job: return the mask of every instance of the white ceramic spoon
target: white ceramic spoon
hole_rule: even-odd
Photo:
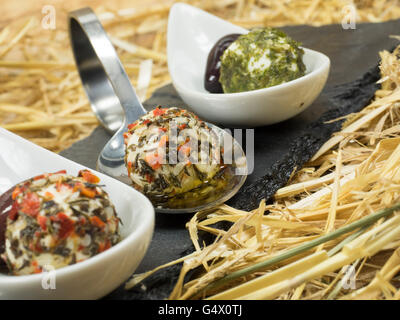
[[[116,208],[117,214],[122,219],[121,232],[122,240],[115,246],[85,261],[59,269],[54,271],[56,288],[47,290],[42,287],[43,274],[39,274],[23,276],[12,276],[0,272],[0,299],[95,299],[104,296],[122,284],[135,270],[143,258],[152,237],[154,226],[154,210],[149,200],[131,187],[103,174],[93,171],[100,179]],[[75,175],[85,167],[42,148],[18,136],[0,128],[0,195],[20,182],[45,172],[54,172],[65,169],[70,175]]]
[[[330,60],[326,55],[310,49],[304,48],[303,62],[306,66],[306,75],[286,83],[268,88],[246,92],[225,94],[211,94],[204,89],[204,76],[208,54],[216,42],[223,36],[234,33],[245,34],[249,30],[236,26],[195,7],[181,3],[177,3],[171,9],[168,24],[167,44],[168,66],[170,75],[174,86],[185,103],[201,118],[214,123],[229,126],[253,127],[273,124],[291,118],[306,109],[318,96],[326,83],[330,66]]]

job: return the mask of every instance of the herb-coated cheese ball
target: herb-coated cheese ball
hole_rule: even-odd
[[[86,170],[79,172],[79,177],[70,176],[64,171],[52,174],[45,174],[31,179],[16,186],[12,194],[13,204],[8,214],[6,230],[4,259],[11,273],[15,275],[22,275],[38,273],[51,268],[55,269],[81,262],[102,252],[119,242],[119,219],[116,214],[115,209],[106,192],[98,184],[99,178]]]
[[[244,35],[242,35],[236,40],[226,49],[221,57],[220,83],[221,83],[224,93],[231,93],[248,91],[270,87],[299,78],[305,74],[305,66],[302,60],[304,50],[299,47],[299,43],[290,38],[283,32],[279,30],[271,28],[266,28],[262,29],[256,29]]]
[[[125,160],[129,176],[135,188],[149,196],[160,196],[169,198],[193,189],[199,186],[216,175],[221,170],[220,159],[220,148],[216,146],[212,130],[193,113],[179,108],[164,108],[158,107],[128,126],[128,130],[125,134],[126,155]],[[198,152],[195,161],[191,157],[193,150]]]

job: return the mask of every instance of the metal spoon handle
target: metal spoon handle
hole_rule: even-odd
[[[116,132],[123,125],[133,122],[146,113],[146,111],[137,96],[110,40],[93,10],[89,8],[83,8],[69,13],[69,28],[70,40],[76,63],[82,83],[91,104],[93,111],[103,126],[110,132]]]

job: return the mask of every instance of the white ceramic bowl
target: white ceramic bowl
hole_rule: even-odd
[[[101,183],[106,185],[105,189],[116,208],[117,213],[123,223],[121,227],[122,240],[115,246],[83,262],[62,268],[46,274],[39,274],[23,276],[12,276],[0,273],[0,299],[96,299],[104,296],[122,284],[135,270],[143,258],[152,237],[154,226],[154,210],[149,200],[131,187],[103,174],[93,171],[101,179]],[[54,172],[64,169],[70,174],[75,175],[84,167],[60,156],[35,145],[20,137],[0,128],[0,195],[19,182],[45,172]],[[55,289],[51,289],[51,280],[54,274]],[[44,282],[48,289],[43,289],[42,282]]]
[[[183,100],[198,116],[207,121],[228,126],[253,127],[273,124],[291,118],[306,109],[318,96],[324,87],[329,73],[330,61],[327,56],[316,51],[304,48],[305,53],[302,59],[306,66],[306,75],[302,77],[283,84],[268,88],[245,92],[225,94],[211,94],[204,89],[204,77],[207,59],[210,50],[219,39],[227,34],[236,33],[245,34],[247,30],[227,22],[204,11],[189,5],[178,3],[171,8],[168,25],[167,44],[168,66],[172,81],[175,88]]]

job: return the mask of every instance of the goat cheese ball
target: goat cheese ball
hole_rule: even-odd
[[[188,111],[174,107],[170,108],[158,107],[128,126],[128,131],[124,135],[126,148],[125,161],[129,176],[135,188],[151,198],[158,197],[170,198],[198,187],[208,180],[214,177],[221,169],[221,149],[216,142],[216,137],[214,132],[194,114]]]
[[[296,79],[304,75],[306,68],[302,60],[304,50],[299,47],[299,43],[289,37],[283,32],[277,29],[271,28],[263,28],[261,29],[255,29],[247,34],[241,36],[236,40],[226,49],[221,57],[220,83],[221,83],[224,93],[231,93],[248,91],[265,88],[273,86]]]
[[[8,214],[5,239],[5,251],[2,257],[6,263],[11,273],[15,275],[24,275],[38,273],[51,268],[56,269],[83,261],[108,249],[119,241],[119,220],[114,207],[105,191],[98,184],[99,178],[87,170],[82,170],[77,177],[67,175],[65,171],[38,176],[16,186],[12,194],[13,204]]]

